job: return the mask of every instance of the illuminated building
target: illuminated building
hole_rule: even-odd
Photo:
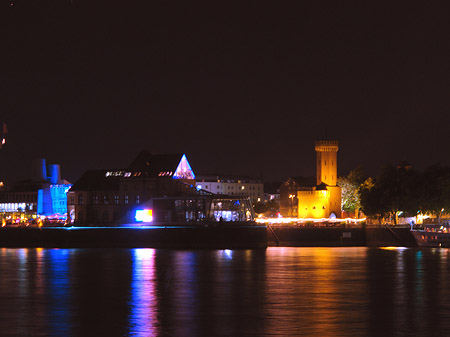
[[[235,197],[219,195],[192,194],[182,196],[159,198],[153,198],[136,208],[134,222],[131,217],[124,219],[126,223],[140,222],[140,223],[156,225],[197,224],[216,222],[230,222],[235,223],[253,221],[255,216],[252,205],[248,197]]]
[[[284,217],[298,217],[298,200],[297,195],[298,191],[303,190],[310,191],[315,185],[315,177],[305,177],[299,176],[297,177],[291,177],[286,180],[280,187],[280,214]]]
[[[45,159],[38,159],[33,162],[33,173],[31,178],[26,180],[16,182],[9,188],[3,188],[0,192],[0,213],[2,218],[12,222],[16,221],[27,222],[38,217],[65,221],[67,214],[67,199],[66,194],[71,185],[68,181],[60,178],[60,166],[56,164],[46,165]]]
[[[232,196],[249,197],[253,203],[264,201],[264,184],[260,179],[249,177],[240,177],[227,175],[225,176],[205,176],[207,175],[197,177],[196,184],[198,188],[215,194]]]
[[[316,218],[341,217],[341,189],[337,184],[337,163],[338,141],[332,140],[319,140],[315,142],[315,148],[317,161],[316,164],[316,186],[307,186],[303,185],[292,178],[288,179],[281,187],[280,196],[280,213],[284,216],[303,218]]]
[[[167,197],[200,193],[195,189],[195,174],[190,166],[185,154],[166,154],[160,155],[152,154],[147,151],[142,151],[127,168],[119,169],[90,170],[85,172],[69,191],[67,195],[68,205],[68,216],[71,223],[76,224],[94,224],[98,225],[115,223],[124,218],[134,218],[134,209],[153,198],[160,197]]]

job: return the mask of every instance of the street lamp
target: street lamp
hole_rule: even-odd
[[[291,201],[291,216],[293,216],[293,199],[295,198],[295,194],[290,194],[289,197]]]

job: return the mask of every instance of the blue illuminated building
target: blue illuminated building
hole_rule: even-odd
[[[65,180],[60,178],[60,166],[56,164],[46,165],[45,159],[38,159],[33,162],[33,170],[32,177],[26,180],[15,182],[11,187],[0,189],[0,215],[3,220],[10,222],[28,222],[37,218],[65,220],[67,217],[67,191],[71,188],[71,183]]]

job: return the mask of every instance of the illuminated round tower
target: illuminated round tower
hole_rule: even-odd
[[[329,186],[337,186],[337,153],[339,148],[337,140],[317,140],[315,143],[315,148],[317,160],[317,171],[316,175],[317,181],[317,185],[324,183]]]

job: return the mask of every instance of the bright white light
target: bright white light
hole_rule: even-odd
[[[150,209],[145,209],[143,210],[136,210],[135,216],[135,220],[138,222],[151,222],[153,221],[152,210]]]
[[[225,249],[224,252],[226,256],[230,259],[232,258],[232,251],[228,249]]]

